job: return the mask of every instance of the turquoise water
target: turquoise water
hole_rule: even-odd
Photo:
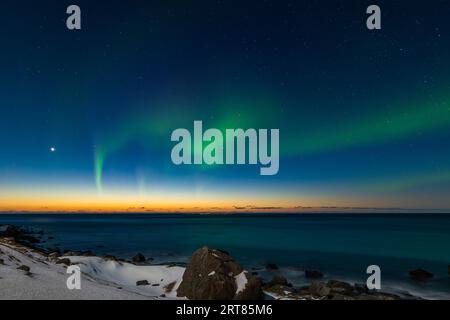
[[[402,289],[428,297],[450,298],[450,281],[447,269],[450,262],[450,215],[437,214],[274,214],[208,215],[127,214],[113,215],[98,214],[94,215],[69,214],[59,215],[50,214],[30,215],[7,214],[0,216],[0,224],[13,224],[38,228],[45,231],[45,246],[76,250],[91,250],[98,254],[111,254],[124,258],[130,258],[139,251],[146,256],[155,258],[155,262],[185,262],[194,250],[204,245],[226,250],[247,268],[260,268],[267,263],[276,263],[280,268],[280,272],[296,285],[306,284],[302,269],[317,269],[325,273],[326,277],[365,283],[367,266],[374,264],[379,265],[382,271],[382,285],[386,289]],[[409,279],[408,271],[420,267],[435,273],[434,281],[417,284]],[[262,277],[270,277],[267,273],[261,272]]]

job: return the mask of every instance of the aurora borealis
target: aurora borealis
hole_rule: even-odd
[[[83,25],[80,31],[69,31],[64,26],[66,4],[47,0],[28,3],[6,0],[4,6],[1,59],[2,65],[0,100],[0,211],[202,211],[288,211],[340,209],[450,210],[450,40],[449,3],[437,0],[433,5],[420,1],[378,1],[383,17],[381,30],[367,30],[365,25],[367,1],[281,1],[247,1],[237,4],[230,1],[164,1],[76,1],[82,10]],[[280,170],[276,176],[263,177],[256,166],[174,166],[170,159],[170,133],[177,128],[191,127],[194,120],[201,120],[207,128],[280,128]]]

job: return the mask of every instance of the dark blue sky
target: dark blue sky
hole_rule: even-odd
[[[165,1],[75,1],[82,9],[82,30],[70,31],[65,27],[66,7],[74,3],[63,1],[7,1],[2,2],[0,101],[0,202],[0,210],[20,209],[22,200],[34,209],[64,203],[66,197],[71,204],[81,201],[80,208],[104,208],[110,197],[120,198],[122,206],[134,206],[134,202],[155,208],[168,202],[186,206],[237,205],[292,206],[351,206],[425,208],[449,208],[450,174],[450,29],[448,1],[376,1],[382,11],[382,30],[371,31],[366,28],[366,9],[373,1]],[[177,127],[192,129],[194,120],[202,120],[207,128],[280,128],[280,173],[271,177],[260,177],[259,166],[174,166],[170,159],[170,134]]]

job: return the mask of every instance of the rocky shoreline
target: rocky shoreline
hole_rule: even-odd
[[[277,265],[269,264],[264,267],[272,276],[271,281],[264,281],[255,270],[247,271],[225,251],[203,247],[194,252],[185,268],[175,265],[168,265],[163,267],[168,268],[179,267],[181,271],[179,278],[165,284],[158,293],[160,298],[184,298],[198,300],[252,300],[275,299],[304,300],[388,300],[421,299],[408,294],[398,295],[368,289],[365,284],[352,284],[338,280],[320,281],[324,274],[317,270],[305,270],[305,276],[312,281],[310,285],[301,287],[294,287],[286,278],[279,274]],[[0,226],[0,243],[16,250],[26,248],[44,257],[48,262],[65,268],[73,264],[86,266],[95,259],[99,263],[113,262],[120,266],[127,266],[137,268],[151,265],[151,260],[138,252],[131,260],[119,259],[111,255],[96,257],[94,253],[90,251],[77,252],[68,250],[64,252],[48,249],[43,249],[38,245],[41,241],[42,232],[29,230],[10,225],[8,226]],[[425,281],[434,275],[425,270],[418,269],[410,272],[411,278],[417,281]],[[145,278],[136,278],[133,284],[136,288],[157,287],[162,284],[152,282]],[[26,273],[32,273],[32,267],[25,265],[21,265],[17,268]],[[4,258],[0,256],[0,269],[5,263]]]

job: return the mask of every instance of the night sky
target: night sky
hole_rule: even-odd
[[[436,209],[448,211],[450,198],[450,1],[175,1],[36,1],[6,0],[1,2],[0,102],[0,211],[73,211],[279,211],[330,210],[392,209]],[[178,128],[193,130],[193,120],[202,120],[204,128],[280,128],[280,172],[274,176],[259,176],[259,165],[229,166],[175,166],[170,160],[172,131]],[[66,7],[71,4],[80,5],[82,12],[82,30],[72,32],[66,28]],[[367,30],[366,7],[377,3],[382,9],[382,30]]]

